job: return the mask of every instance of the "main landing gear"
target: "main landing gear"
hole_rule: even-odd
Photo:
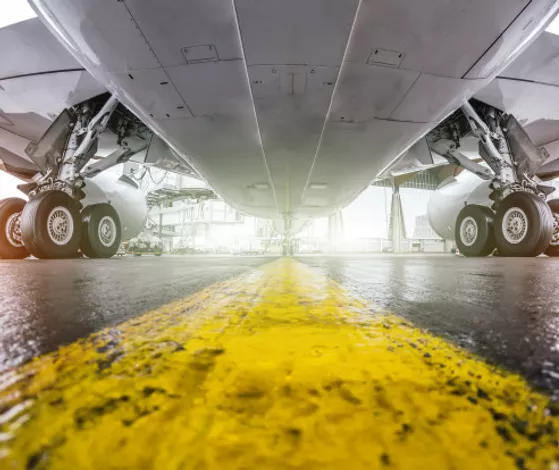
[[[80,211],[78,203],[64,191],[52,190],[41,193],[27,202],[18,198],[11,198],[0,201],[0,259],[23,259],[30,255],[43,259],[75,258],[80,253],[90,258],[109,258],[115,255],[121,242],[121,225],[117,212],[111,205],[103,203],[89,206]]]
[[[106,128],[118,102],[114,97],[110,97],[104,104],[95,99],[81,104],[71,110],[65,110],[53,123],[37,144],[30,144],[26,150],[28,155],[41,169],[29,184],[21,185],[20,189],[28,194],[29,202],[16,198],[0,200],[0,259],[21,259],[30,255],[45,259],[73,258],[82,254],[90,258],[109,258],[116,254],[121,242],[121,222],[115,209],[108,203],[95,204],[84,208],[82,203],[86,179],[110,167],[128,160],[133,154],[142,150],[148,145],[132,151],[124,139],[128,134],[130,126],[119,116],[115,117],[112,129],[118,136],[118,149],[100,161],[86,167],[97,150],[98,137]]]
[[[58,190],[52,190],[41,193],[29,201],[25,206],[21,214],[21,229],[23,242],[30,254],[38,258],[68,258],[76,255],[79,248],[81,233],[80,213],[78,203],[66,193]]]
[[[23,199],[17,198],[9,198],[0,201],[0,258],[9,259],[21,259],[26,258],[29,254],[23,243],[20,225],[20,216],[26,203]]]
[[[545,254],[552,257],[559,256],[559,199],[553,199],[547,202],[551,210],[553,218],[553,223],[552,236],[549,245],[545,251]]]
[[[108,204],[97,204],[85,208],[82,212],[82,234],[80,247],[83,254],[90,258],[109,258],[115,255],[121,243],[121,225],[119,217],[115,209]]]
[[[475,107],[469,103],[465,104],[460,111],[449,118],[431,134],[431,147],[450,161],[476,174],[483,179],[490,180],[492,206],[466,205],[459,213],[455,227],[455,237],[459,252],[468,257],[487,256],[495,252],[501,256],[516,257],[533,257],[545,253],[550,256],[559,256],[559,199],[546,202],[547,197],[555,188],[544,185],[535,173],[548,156],[545,151],[539,150],[513,116],[504,114],[492,107],[476,102]],[[459,152],[460,139],[470,132],[479,140],[479,153],[487,166],[472,161]]]
[[[531,193],[523,192],[515,192],[507,196],[502,202],[496,212],[485,206],[471,205],[465,206],[459,214],[456,224],[456,241],[459,252],[468,257],[488,256],[496,249],[501,256],[528,257],[537,256],[544,252],[551,256],[559,256],[559,236],[555,246],[551,245],[554,225],[554,219],[548,206],[543,200]]]

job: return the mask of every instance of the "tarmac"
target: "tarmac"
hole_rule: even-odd
[[[523,259],[503,258],[470,259],[448,255],[383,255],[373,256],[229,257],[167,256],[102,260],[0,261],[2,285],[0,343],[0,467],[5,468],[190,468],[195,469],[302,468],[559,469],[559,301],[556,296],[559,261],[548,258]]]

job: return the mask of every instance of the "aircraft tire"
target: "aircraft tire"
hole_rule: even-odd
[[[0,201],[0,258],[5,259],[24,259],[30,255],[22,242],[17,218],[21,213],[26,203],[25,200],[18,198],[7,198]]]
[[[485,206],[473,205],[466,205],[460,212],[457,219],[455,227],[455,236],[457,247],[460,253],[467,257],[482,257],[490,255],[495,250],[495,240],[493,226],[494,215],[492,210]]]
[[[553,231],[552,238],[548,247],[546,248],[545,253],[547,256],[554,257],[559,256],[559,199],[553,199],[548,201],[548,204],[552,212],[554,221],[553,222]]]
[[[503,256],[514,257],[534,257],[543,253],[549,246],[553,233],[553,216],[550,208],[545,201],[531,193],[520,191],[507,195],[500,204],[495,214],[495,237],[497,248]]]
[[[81,235],[81,221],[78,203],[65,192],[57,190],[50,190],[39,194],[28,202],[23,209],[21,216],[21,232],[23,242],[30,254],[38,258],[49,259],[58,259],[75,257],[79,247]]]
[[[102,203],[86,207],[82,212],[82,236],[80,246],[82,253],[89,258],[110,258],[116,254],[121,242],[121,226],[120,219],[116,210],[110,204]]]

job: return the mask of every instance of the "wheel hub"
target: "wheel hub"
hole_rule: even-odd
[[[478,232],[478,227],[476,222],[473,217],[467,217],[463,219],[460,225],[460,236],[462,243],[466,246],[470,246],[474,244],[476,240]]]
[[[5,228],[5,234],[8,241],[11,245],[17,248],[23,247],[20,224],[20,217],[21,213],[19,212],[10,215],[7,220]]]
[[[47,219],[47,229],[49,237],[55,244],[62,246],[68,243],[72,237],[74,228],[72,215],[67,208],[60,206],[54,208],[50,213]]]
[[[550,245],[555,246],[559,245],[559,214],[553,213],[553,229],[552,238],[550,242]]]
[[[505,239],[512,244],[518,244],[526,237],[528,230],[528,219],[525,212],[521,209],[517,207],[512,207],[504,214],[502,225],[502,231]]]
[[[113,218],[106,216],[101,219],[98,228],[98,237],[102,245],[108,248],[112,246],[116,239],[117,233],[116,224]]]

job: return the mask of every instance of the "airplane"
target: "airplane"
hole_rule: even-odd
[[[244,213],[273,220],[277,230],[284,233],[288,253],[293,236],[308,219],[333,214],[349,203],[392,164],[424,141],[429,151],[490,181],[492,209],[472,204],[462,231],[473,241],[469,256],[484,256],[492,242],[503,256],[535,256],[546,250],[553,236],[553,214],[545,200],[550,190],[535,173],[545,156],[527,135],[521,124],[494,104],[469,100],[484,88],[541,34],[559,11],[559,2],[543,0],[493,0],[412,2],[408,0],[212,0],[201,1],[95,0],[30,0],[37,15],[77,61],[109,93],[87,98],[58,114],[44,135],[24,149],[31,160],[44,162],[28,185],[30,200],[21,210],[10,213],[12,224],[19,224],[23,246],[37,257],[66,257],[75,254],[79,233],[58,241],[55,251],[48,231],[56,208],[64,226],[80,227],[79,208],[82,204],[85,179],[131,158],[172,162],[199,175],[230,204]],[[485,166],[463,156],[459,147],[465,138],[477,141]],[[117,148],[104,158],[90,164],[108,128]]]

